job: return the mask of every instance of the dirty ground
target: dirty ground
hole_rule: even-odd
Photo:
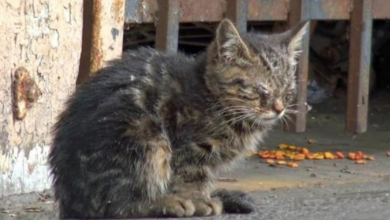
[[[344,133],[345,99],[330,100],[325,103],[316,105],[308,116],[307,132],[298,134],[284,133],[279,127],[269,136],[261,146],[261,149],[274,149],[280,143],[288,143],[300,146],[306,146],[312,151],[340,151],[345,152],[361,150],[368,154],[373,155],[376,159],[360,166],[349,160],[307,160],[300,162],[298,168],[278,167],[271,167],[256,157],[252,157],[238,168],[230,172],[221,174],[217,187],[232,189],[240,189],[249,192],[255,199],[258,209],[256,213],[249,215],[224,215],[207,219],[255,219],[274,220],[289,219],[310,220],[314,219],[325,220],[344,220],[389,219],[390,213],[390,158],[385,155],[390,149],[390,94],[378,94],[371,100],[370,107],[368,132],[360,135]],[[57,214],[51,191],[0,198],[0,220],[22,219],[31,220],[35,219],[44,220],[57,218]],[[317,140],[317,144],[310,145],[306,142],[308,138]]]

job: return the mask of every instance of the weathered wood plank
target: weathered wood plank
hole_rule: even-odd
[[[303,40],[303,48],[298,65],[296,76],[297,82],[298,93],[296,101],[297,106],[296,109],[299,113],[291,116],[292,121],[285,126],[285,130],[292,132],[304,132],[306,128],[306,110],[307,88],[307,83],[309,68],[309,53],[310,33],[307,33]],[[309,20],[310,16],[310,0],[292,0],[290,3],[290,14],[288,22],[290,27],[292,27],[302,21]]]
[[[367,127],[369,84],[369,78],[371,63],[371,48],[372,26],[372,12],[373,0],[354,0],[353,11],[351,15],[350,40],[349,61],[348,86],[346,121],[346,130],[350,132],[361,133],[366,131]]]

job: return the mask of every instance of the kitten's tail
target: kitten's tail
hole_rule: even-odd
[[[251,213],[255,211],[254,200],[247,194],[241,191],[229,191],[225,189],[220,189],[222,190],[217,190],[212,193],[210,197],[217,197],[222,201],[223,205],[223,211],[226,213],[238,214],[238,213],[242,214],[246,214]]]

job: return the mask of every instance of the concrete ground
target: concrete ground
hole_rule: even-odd
[[[385,155],[390,149],[390,94],[382,94],[371,100],[370,107],[368,132],[360,135],[349,134],[344,132],[344,100],[331,100],[323,104],[314,106],[313,110],[309,113],[306,133],[295,134],[282,132],[279,127],[269,136],[261,146],[262,149],[273,149],[280,143],[287,143],[308,147],[310,151],[339,151],[346,152],[360,150],[375,157],[375,161],[369,161],[363,165],[358,165],[350,160],[314,160],[300,162],[298,168],[278,167],[272,167],[264,163],[257,157],[252,157],[241,166],[233,171],[221,174],[217,185],[221,188],[240,189],[249,192],[254,198],[258,208],[257,212],[249,215],[224,215],[216,217],[211,217],[207,219],[259,219],[270,220],[289,219],[310,220],[314,219],[325,220],[343,220],[390,219],[390,158]],[[50,191],[25,195],[12,196],[5,198],[0,198],[0,219],[8,220],[13,219],[41,220],[56,219],[57,214]],[[315,139],[318,144],[311,145],[307,143],[307,139]]]

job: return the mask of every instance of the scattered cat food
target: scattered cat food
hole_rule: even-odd
[[[298,154],[294,155],[292,159],[296,161],[300,161],[305,159],[305,155],[300,153],[301,154]]]
[[[335,159],[334,155],[330,152],[325,152],[324,154],[324,158],[327,159]]]
[[[302,154],[307,155],[310,153],[308,149],[306,148],[302,148],[301,151]]]
[[[287,165],[287,162],[283,160],[279,160],[275,162],[277,163],[275,164],[280,165]]]
[[[292,162],[288,162],[287,165],[288,166],[292,168],[297,168],[299,166],[298,163]]]
[[[323,160],[325,157],[323,153],[316,153],[314,154],[313,155],[313,159],[316,160]]]
[[[366,160],[360,159],[358,160],[356,160],[355,163],[358,164],[366,164]]]
[[[387,154],[388,157],[390,157],[390,151],[388,151]]]
[[[287,149],[289,145],[287,144],[281,143],[283,144],[279,144],[278,148],[282,150],[283,150]]]
[[[328,160],[339,159],[343,159],[347,158],[351,160],[355,161],[356,164],[365,164],[369,161],[375,160],[375,157],[364,153],[362,151],[350,152],[346,153],[346,157],[341,151],[333,152],[328,151],[324,152],[312,152],[306,147],[301,147],[284,143],[278,145],[277,150],[271,150],[259,151],[258,154],[259,157],[266,160],[266,163],[273,165],[285,165],[289,167],[299,167],[297,162],[305,160],[322,160],[326,159]],[[390,151],[386,153],[390,158]]]
[[[335,155],[336,155],[338,159],[344,159],[345,158],[343,153],[341,152],[336,152]]]
[[[351,152],[348,153],[348,158],[352,160],[355,160],[356,158],[356,154]]]

